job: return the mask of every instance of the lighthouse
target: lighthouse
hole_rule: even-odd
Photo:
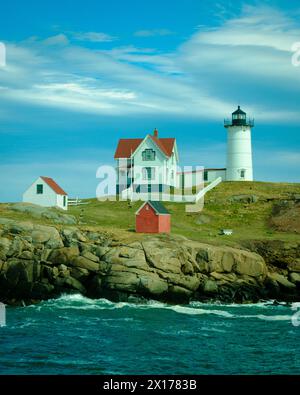
[[[254,126],[254,119],[247,119],[247,114],[238,105],[238,109],[232,113],[232,120],[224,120],[224,126],[227,130],[227,155],[226,178],[227,181],[253,181],[252,153],[251,138],[251,131]]]

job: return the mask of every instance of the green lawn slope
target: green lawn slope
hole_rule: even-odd
[[[299,241],[300,235],[292,231],[284,232],[278,231],[271,226],[270,221],[274,204],[283,201],[293,200],[295,195],[300,195],[300,184],[290,183],[239,182],[223,182],[206,194],[204,209],[199,213],[186,213],[184,203],[163,203],[172,215],[172,234],[181,235],[194,240],[199,240],[216,244],[224,244],[235,245],[244,240],[255,239],[278,239],[288,241]],[[135,239],[141,237],[134,232],[135,226],[135,213],[142,203],[137,201],[131,205],[127,202],[109,201],[99,201],[95,199],[87,199],[85,205],[69,207],[67,214],[75,216],[80,226],[82,227],[108,231],[123,237]],[[47,224],[52,221],[31,218],[29,214],[10,211],[10,204],[0,204],[0,217],[27,220]],[[251,195],[257,197],[258,201],[254,203],[232,202],[232,196]],[[228,228],[233,230],[233,234],[229,236],[223,236],[219,234],[222,228]]]

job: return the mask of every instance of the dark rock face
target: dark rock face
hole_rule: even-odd
[[[262,256],[267,264],[275,267],[281,269],[287,269],[292,271],[292,267],[296,271],[300,270],[300,242],[296,243],[287,243],[283,241],[277,240],[267,240],[263,241],[259,240],[250,240],[243,243],[243,247]]]
[[[59,231],[54,227],[37,225],[9,220],[3,221],[0,230],[0,300],[7,303],[13,303],[24,300],[28,301],[52,298],[62,293],[79,292],[93,298],[106,298],[117,301],[154,299],[172,303],[185,303],[192,299],[203,300],[217,299],[228,302],[255,302],[262,298],[274,297],[291,300],[299,300],[300,273],[299,248],[295,249],[293,257],[284,261],[278,256],[278,260],[283,267],[278,269],[271,265],[275,253],[271,256],[272,247],[255,243],[246,246],[250,251],[235,248],[214,246],[188,240],[183,238],[166,236],[149,236],[139,241],[125,244],[114,240],[107,234],[80,230],[76,228],[66,228]]]
[[[300,243],[287,243],[283,241],[271,240],[262,241],[252,240],[243,243],[243,246],[252,251],[257,253],[263,257],[268,267],[268,273],[265,284],[268,296],[271,298],[280,298],[286,300],[299,300],[300,286],[299,280],[300,266]]]

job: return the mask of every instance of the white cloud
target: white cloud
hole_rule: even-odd
[[[46,39],[42,42],[46,45],[68,45],[69,43],[69,41],[66,35],[62,34],[58,34],[58,35],[53,36]],[[32,39],[34,40],[33,36]]]
[[[162,36],[167,36],[172,35],[175,33],[167,29],[153,29],[151,30],[140,30],[135,32],[134,35],[137,37],[145,37]]]
[[[205,97],[205,103],[195,88],[181,80],[176,81],[170,76],[141,67],[121,62],[114,55],[70,46],[62,50],[56,49],[52,54],[48,52],[48,58],[41,57],[39,66],[37,53],[32,52],[32,60],[24,63],[23,52],[29,58],[30,49],[25,51],[11,47],[15,57],[15,64],[19,64],[8,69],[8,75],[10,82],[10,87],[4,91],[2,97],[10,101],[19,101],[44,106],[54,106],[66,109],[101,114],[123,114],[156,113],[180,115],[186,116],[195,115],[199,103],[206,112],[205,117],[212,117],[217,108],[223,108],[223,104],[218,99]],[[96,77],[82,77],[82,75],[92,75]],[[97,78],[101,74],[101,79]]]
[[[76,40],[80,41],[99,42],[108,42],[115,41],[117,38],[108,34],[101,32],[76,32],[78,33],[73,33],[73,38]]]
[[[194,42],[205,44],[232,46],[244,46],[267,47],[289,52],[293,42],[299,40],[299,28],[293,20],[282,13],[270,7],[261,7],[245,6],[243,16],[225,21],[223,25],[219,28],[205,30],[194,36]]]
[[[268,77],[278,75],[283,80],[289,77],[296,78],[300,81],[300,72],[297,76],[291,68],[291,47],[294,42],[299,41],[300,33],[300,26],[295,24],[294,20],[275,10],[269,7],[246,7],[242,17],[232,19],[227,21],[220,27],[212,29],[202,29],[181,47],[182,53],[186,60],[187,64],[191,64],[198,62],[198,64],[213,65],[217,68],[222,67],[224,71],[228,70],[235,71],[239,74],[243,73]]]
[[[118,61],[124,61],[128,63],[132,63],[138,65],[146,65],[154,70],[160,71],[164,73],[171,74],[180,74],[181,70],[176,66],[176,56],[172,53],[160,53],[156,50],[152,48],[137,48],[133,46],[127,46],[123,47],[117,47],[110,50],[106,50],[100,51],[112,57]]]
[[[16,101],[39,106],[46,106],[105,115],[144,114],[163,114],[175,117],[192,117],[202,119],[221,119],[229,114],[238,102],[245,103],[247,112],[257,118],[259,122],[300,122],[299,108],[300,74],[299,69],[291,66],[291,44],[296,37],[300,38],[300,26],[291,18],[271,8],[259,7],[246,7],[242,16],[227,20],[219,27],[212,29],[200,29],[176,50],[168,53],[158,51],[153,48],[117,47],[107,50],[97,50],[71,45],[56,45],[67,43],[67,37],[61,34],[43,41],[33,40],[29,43],[7,44],[7,67],[0,70],[0,85],[4,87],[1,92],[3,106]],[[80,39],[105,41],[112,38],[104,33],[76,33]]]

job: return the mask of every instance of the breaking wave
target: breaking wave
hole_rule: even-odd
[[[250,319],[256,319],[268,321],[286,321],[290,320],[296,309],[300,307],[300,303],[294,303],[288,306],[284,303],[278,303],[274,304],[274,301],[267,301],[254,304],[230,304],[212,303],[192,302],[188,305],[172,305],[152,300],[143,303],[113,302],[106,299],[91,299],[79,294],[74,294],[70,295],[63,295],[56,299],[51,299],[36,305],[27,306],[40,311],[46,308],[52,309],[69,310],[116,310],[120,309],[129,310],[151,310],[149,309],[168,310],[178,314],[194,316],[209,315],[213,315],[229,319],[241,318]],[[251,310],[255,310],[255,314],[251,314]],[[280,310],[284,314],[277,314]],[[287,314],[287,307],[289,312],[292,314]],[[264,311],[263,315],[260,310]]]

